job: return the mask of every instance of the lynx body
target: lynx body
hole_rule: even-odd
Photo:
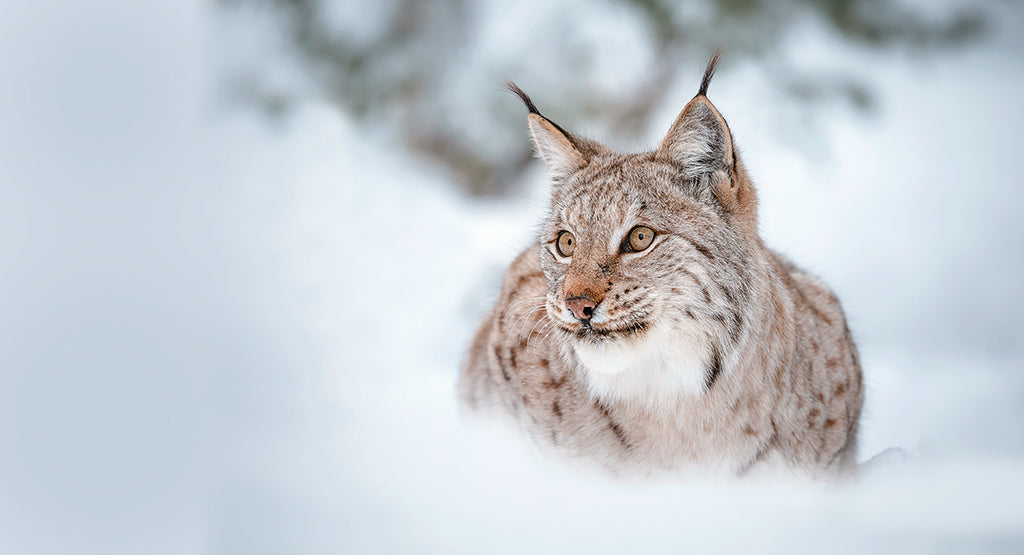
[[[468,407],[512,415],[542,444],[621,473],[708,471],[741,475],[769,468],[827,477],[837,476],[856,467],[856,438],[863,397],[859,357],[838,299],[826,285],[765,246],[758,234],[756,191],[735,148],[727,123],[705,95],[718,55],[709,64],[698,94],[686,105],[655,153],[616,154],[600,144],[569,133],[540,114],[526,94],[512,85],[529,108],[529,125],[538,155],[546,162],[552,185],[552,207],[537,243],[521,254],[507,271],[498,300],[477,331],[460,377],[460,396]]]

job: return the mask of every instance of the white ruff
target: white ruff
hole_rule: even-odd
[[[590,390],[598,399],[643,402],[657,404],[678,400],[681,395],[697,395],[704,392],[711,349],[707,337],[696,331],[681,330],[655,325],[642,338],[593,343],[581,342],[574,345],[574,349],[585,370],[585,376]]]

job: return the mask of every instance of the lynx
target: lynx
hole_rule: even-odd
[[[518,256],[505,275],[499,298],[478,329],[460,375],[460,397],[467,407],[512,415],[542,445],[596,462],[614,472],[644,474],[707,471],[743,476],[757,470],[824,477],[844,476],[856,468],[856,438],[863,399],[861,371],[856,348],[837,296],[820,280],[765,246],[758,233],[756,189],[742,162],[725,119],[706,96],[718,59],[717,52],[708,65],[696,96],[688,102],[655,152],[621,155],[596,142],[570,133],[541,114],[528,96],[511,82],[508,87],[525,102],[534,148],[547,167],[551,185],[551,207],[536,244]]]

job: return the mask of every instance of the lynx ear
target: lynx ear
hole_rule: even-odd
[[[706,98],[707,87],[714,73],[720,51],[711,58],[705,72],[699,92],[685,107],[675,121],[658,149],[656,157],[679,165],[688,178],[699,178],[709,174],[713,175],[722,170],[734,184],[734,151],[731,133],[725,120],[711,102]]]
[[[588,161],[582,152],[573,145],[568,135],[556,125],[541,115],[532,112],[528,117],[530,131],[537,154],[545,163],[552,178],[557,179],[563,179],[578,169],[586,165]]]
[[[540,113],[527,94],[510,81],[507,88],[522,99],[529,111],[528,119],[530,131],[537,154],[545,163],[553,181],[561,181],[577,170],[587,165],[593,157],[612,153],[607,148],[595,142],[572,135]]]

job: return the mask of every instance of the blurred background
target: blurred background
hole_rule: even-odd
[[[68,553],[893,552],[1020,552],[1024,547],[1024,292],[1024,162],[1017,137],[1024,122],[1024,8],[1017,2],[644,0],[412,1],[243,0],[154,2],[41,0],[3,3],[0,43],[0,553]],[[460,415],[453,388],[465,346],[510,260],[531,242],[548,197],[543,167],[530,156],[524,109],[501,85],[511,77],[557,123],[627,152],[652,148],[696,89],[707,57],[720,44],[726,51],[709,95],[724,114],[760,190],[762,234],[769,244],[825,278],[841,297],[862,354],[868,388],[861,440],[862,460],[897,446],[909,457],[876,467],[854,487],[622,480],[541,455],[514,430]]]

